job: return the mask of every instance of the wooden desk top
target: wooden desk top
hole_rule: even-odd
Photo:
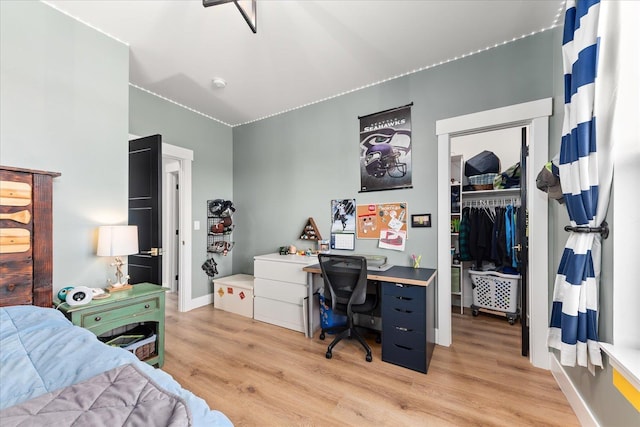
[[[382,271],[368,270],[367,277],[370,280],[376,280],[401,283],[406,284],[422,286],[429,286],[433,281],[436,276],[437,272],[435,269],[425,268],[417,268],[401,266],[394,266],[386,271]],[[303,267],[303,271],[307,272],[321,274],[321,269],[319,263]]]

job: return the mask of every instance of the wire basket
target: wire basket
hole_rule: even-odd
[[[516,318],[519,312],[518,305],[518,299],[520,275],[512,275],[489,271],[469,271],[472,282],[473,294],[473,303],[472,308],[475,315],[478,308],[484,308],[507,313],[509,321]]]
[[[495,178],[498,174],[494,173],[485,173],[487,174],[475,175],[468,177],[469,183],[476,190],[492,190],[494,187],[493,183]]]
[[[149,337],[145,339],[131,344],[123,348],[131,352],[136,355],[139,360],[143,361],[151,357],[156,355],[156,335],[154,334]]]

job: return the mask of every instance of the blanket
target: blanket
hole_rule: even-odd
[[[95,376],[85,381],[56,390],[0,411],[0,419],[3,427],[62,425],[92,426],[96,427],[139,426],[172,426],[179,427],[192,425],[190,413],[184,401],[180,398],[166,392],[133,365],[124,365]]]
[[[182,387],[167,373],[138,360],[131,352],[118,348],[108,346],[101,342],[89,331],[73,325],[62,313],[54,309],[29,306],[0,307],[0,410],[5,409],[37,397],[89,379],[99,374],[124,365],[133,365],[166,391],[184,400],[189,408],[194,426],[219,427],[228,427],[233,425],[228,418],[219,411],[211,410],[205,401]],[[4,420],[0,420],[1,427]],[[57,426],[62,423],[53,423]]]

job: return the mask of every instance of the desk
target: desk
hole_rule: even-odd
[[[367,279],[381,282],[382,326],[382,360],[412,369],[426,374],[435,344],[435,290],[434,281],[436,277],[436,269],[395,266],[386,271],[368,270]],[[313,274],[322,274],[319,264],[304,266],[303,271],[307,272],[308,300],[312,301],[315,290],[313,284]],[[310,309],[308,314],[309,324],[308,336],[312,337],[317,327],[315,317]]]

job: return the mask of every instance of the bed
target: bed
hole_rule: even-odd
[[[60,312],[52,308],[23,305],[0,307],[0,426],[20,425],[102,425],[113,427],[117,425],[232,426],[228,418],[219,411],[210,410],[205,401],[180,386],[170,375],[139,360],[131,352],[104,344],[90,332],[74,325]]]
[[[52,308],[53,228],[52,215],[53,181],[60,173],[4,166],[0,166],[0,289],[0,423],[1,427],[16,426],[144,426],[233,426],[228,418],[219,411],[211,410],[205,401],[183,388],[168,374],[141,361],[130,351],[104,344],[92,332],[73,325],[61,312]]]

